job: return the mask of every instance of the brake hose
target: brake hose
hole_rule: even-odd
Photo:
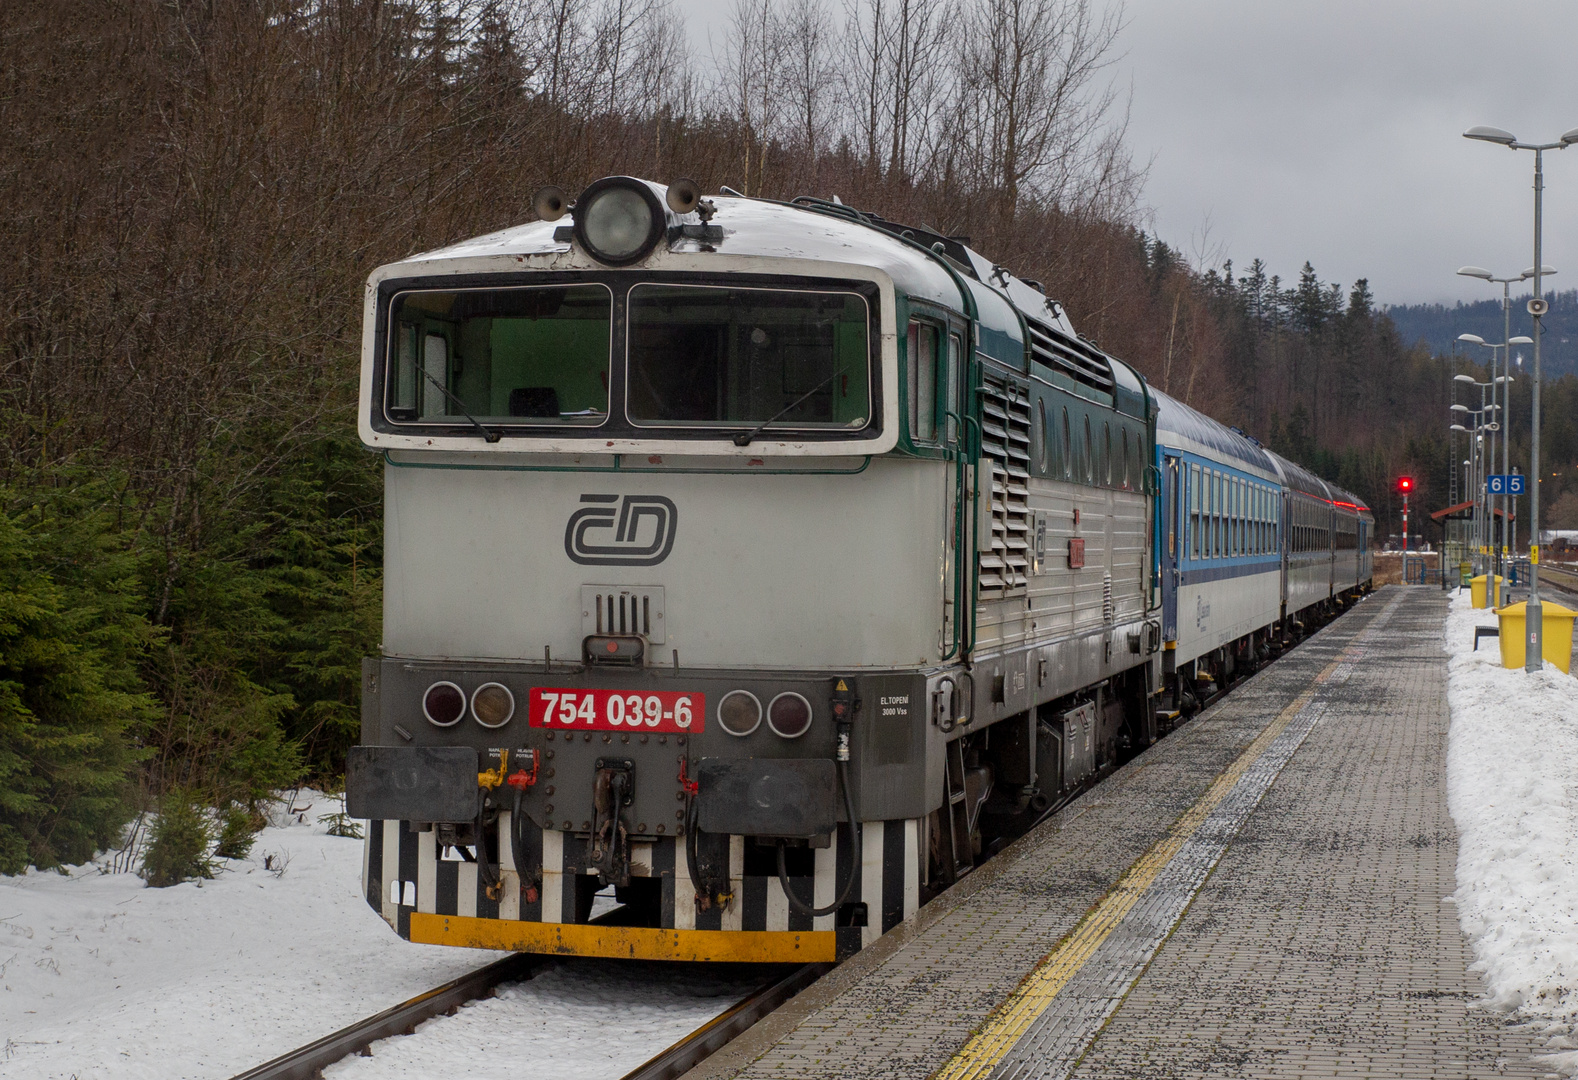
[[[791,907],[799,913],[813,917],[821,917],[833,914],[843,905],[852,889],[858,863],[856,848],[857,837],[856,820],[847,772],[847,760],[836,761],[838,780],[842,788],[850,838],[849,844],[850,858],[848,875],[835,900],[827,907],[817,908],[802,901],[793,890],[787,871],[785,841],[779,840],[777,846],[777,872],[780,885]]]
[[[486,805],[479,799],[479,808],[475,825],[477,862],[478,871],[486,892],[490,899],[497,899],[500,882],[488,853],[485,829]]]
[[[524,848],[523,830],[521,826],[523,815],[522,807],[524,788],[517,786],[514,793],[511,816],[510,837],[512,859],[517,875],[524,881],[527,870]]]

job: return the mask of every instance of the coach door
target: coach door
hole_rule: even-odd
[[[1178,637],[1178,592],[1181,575],[1180,568],[1183,538],[1183,495],[1180,463],[1177,456],[1165,456],[1165,466],[1163,475],[1164,533],[1162,540],[1162,576],[1163,639],[1169,641],[1176,641]]]

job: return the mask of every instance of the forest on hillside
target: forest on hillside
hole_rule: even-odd
[[[1510,329],[1508,336],[1527,335],[1532,332],[1532,320],[1525,307],[1532,294],[1525,283],[1521,290],[1513,289],[1510,320],[1504,321],[1501,298],[1446,304],[1386,305],[1384,312],[1391,318],[1406,343],[1424,342],[1432,351],[1445,355],[1474,351],[1456,340],[1460,334],[1476,334],[1488,342],[1501,343],[1504,331]],[[1578,373],[1578,289],[1551,291],[1546,278],[1543,290],[1551,311],[1543,318],[1542,369],[1550,377]],[[1531,359],[1528,348],[1522,350],[1526,363]],[[1487,284],[1487,295],[1494,290]]]
[[[331,785],[358,727],[359,659],[379,649],[381,472],[354,434],[362,283],[376,265],[529,218],[532,193],[549,182],[573,192],[595,177],[621,172],[780,199],[809,192],[960,236],[1063,302],[1077,327],[1163,388],[1360,493],[1392,529],[1391,478],[1411,471],[1428,505],[1441,504],[1455,451],[1445,440],[1452,371],[1376,309],[1367,283],[1324,283],[1308,264],[1286,280],[1261,263],[1205,265],[1145,231],[1142,170],[1125,145],[1125,100],[1109,80],[1121,25],[1081,0],[739,0],[704,27],[687,27],[664,0],[220,0],[188,4],[111,0],[13,0],[0,6],[0,124],[10,137],[0,187],[8,251],[0,278],[0,873],[81,861],[115,842],[128,816],[169,794],[245,817],[269,791],[309,778]],[[1578,459],[1578,380],[1547,387],[1547,454],[1569,478]]]

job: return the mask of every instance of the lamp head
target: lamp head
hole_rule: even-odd
[[[1459,334],[1456,340],[1464,342],[1483,345],[1485,342],[1481,336],[1469,333]],[[1459,378],[1464,378],[1460,375]]]
[[[1472,127],[1463,133],[1465,138],[1510,146],[1516,142],[1516,136],[1502,129],[1482,125]]]
[[[1462,374],[1454,376],[1455,381],[1465,383],[1474,384],[1475,380],[1470,376]]]
[[[1491,280],[1493,276],[1491,272],[1487,269],[1475,266],[1464,266],[1455,271],[1459,275]]]
[[[1464,405],[1460,404],[1455,404],[1450,407],[1450,411],[1464,413],[1471,411]]]
[[[1578,128],[1574,128],[1563,133],[1558,140],[1560,144],[1563,148],[1575,142],[1578,142]]]
[[[1508,344],[1527,345],[1533,344],[1533,339],[1525,335],[1518,335],[1508,339]]]
[[[1540,276],[1551,276],[1557,273],[1556,268],[1542,264],[1539,270]],[[1531,266],[1523,271],[1521,276],[1526,279],[1535,276],[1535,268]]]
[[[1460,424],[1454,424],[1450,426],[1449,430],[1456,432],[1467,432],[1467,428]],[[1465,460],[1464,465],[1469,464]]]

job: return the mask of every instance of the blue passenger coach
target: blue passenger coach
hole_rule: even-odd
[[[1268,658],[1302,631],[1305,613],[1324,614],[1349,602],[1369,580],[1368,555],[1363,546],[1374,520],[1358,498],[1262,447],[1259,443],[1158,391],[1151,391],[1158,404],[1156,453],[1160,479],[1156,542],[1164,643],[1163,675],[1175,711],[1188,711],[1236,672]]]

